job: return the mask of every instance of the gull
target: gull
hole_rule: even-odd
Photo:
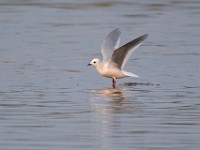
[[[128,77],[139,77],[139,76],[133,73],[123,70],[124,67],[131,54],[141,45],[143,41],[147,38],[148,34],[145,34],[127,43],[120,47],[119,46],[120,40],[120,36],[121,32],[119,28],[115,28],[111,33],[110,32],[104,40],[101,46],[101,51],[103,58],[102,62],[100,59],[96,58],[92,59],[91,62],[87,65],[96,67],[96,69],[100,74],[101,75],[108,78],[112,78],[112,83],[114,89],[116,84],[116,79],[118,79]]]

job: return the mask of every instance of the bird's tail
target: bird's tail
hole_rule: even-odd
[[[123,74],[130,77],[139,77],[139,76],[133,73],[127,72],[128,71],[123,71]]]

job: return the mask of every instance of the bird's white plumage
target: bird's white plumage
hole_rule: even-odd
[[[113,85],[115,85],[115,79],[127,77],[139,77],[139,76],[129,72],[123,70],[124,67],[131,54],[138,48],[147,37],[148,35],[146,34],[139,37],[131,41],[120,47],[119,48],[120,36],[121,33],[118,27],[117,29],[113,30],[105,39],[102,44],[101,49],[102,54],[103,58],[103,61],[101,61],[97,58],[93,59],[89,64],[95,66],[97,70],[101,75],[105,77],[112,78],[113,80]]]

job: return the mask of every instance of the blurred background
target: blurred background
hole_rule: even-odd
[[[5,150],[37,150],[90,149],[94,150],[105,149],[138,149],[142,150],[157,149],[169,150],[167,149],[196,150],[200,148],[200,93],[200,82],[199,78],[200,70],[200,0],[165,0],[161,1],[155,0],[69,0],[0,0],[0,149]],[[100,47],[105,37],[115,28],[120,28],[122,32],[120,45],[148,32],[149,36],[145,41],[133,54],[124,69],[140,76],[141,78],[129,78],[117,80],[117,89],[112,89],[111,80],[100,76],[95,69],[86,65],[94,58],[101,58]]]

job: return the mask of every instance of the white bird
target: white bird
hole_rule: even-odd
[[[128,72],[123,70],[124,67],[128,59],[135,49],[141,45],[143,41],[147,38],[148,34],[145,34],[131,41],[120,47],[119,48],[120,39],[120,35],[121,33],[119,28],[113,30],[105,39],[102,44],[101,49],[101,51],[103,58],[102,62],[100,59],[96,58],[95,58],[87,65],[91,66],[89,65],[95,66],[97,71],[103,76],[108,78],[112,78],[112,82],[113,88],[115,88],[116,80],[117,79],[128,77],[139,77],[139,76],[133,73]]]

